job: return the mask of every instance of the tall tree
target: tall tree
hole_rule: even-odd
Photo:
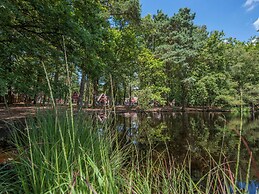
[[[147,49],[143,49],[139,55],[138,60],[138,69],[139,89],[137,93],[137,94],[139,98],[138,102],[139,102],[141,107],[146,108],[150,105],[153,100],[155,105],[155,103],[157,103],[161,105],[164,105],[166,101],[165,97],[167,93],[168,93],[170,89],[166,87],[166,80],[167,82],[165,71],[164,73],[164,68],[163,64],[160,60],[155,58],[154,54],[149,50]]]
[[[188,97],[190,89],[192,84],[195,80],[192,74],[195,66],[195,59],[201,46],[200,41],[195,35],[198,34],[194,32],[198,27],[194,25],[195,14],[190,12],[192,11],[188,8],[184,8],[179,10],[179,12],[169,19],[169,21],[165,23],[163,27],[164,31],[161,35],[162,41],[160,45],[156,50],[156,54],[164,63],[168,78],[168,87],[171,88],[171,95],[168,100],[175,98],[181,103],[183,110],[184,110],[188,103]]]

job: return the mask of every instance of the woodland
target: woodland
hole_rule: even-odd
[[[197,106],[216,107],[235,107],[244,104],[253,108],[259,103],[259,47],[258,38],[252,37],[248,42],[243,42],[231,37],[225,37],[223,30],[208,32],[206,25],[200,26],[195,24],[195,14],[188,8],[182,8],[171,16],[159,9],[155,15],[147,15],[141,18],[141,6],[139,0],[83,0],[33,0],[29,1],[11,0],[2,0],[0,4],[0,99],[2,103],[11,104],[21,102],[39,104],[49,103],[51,95],[58,102],[66,104],[74,91],[78,93],[77,103],[79,108],[86,106],[96,106],[96,96],[104,93],[109,97],[112,105],[124,104],[126,98],[138,97],[138,103],[140,107],[148,107],[152,101],[160,105],[173,105],[183,107]]]
[[[213,193],[217,194],[256,193],[259,187],[258,154],[258,115],[254,111],[259,104],[259,37],[252,37],[247,41],[240,41],[232,37],[226,37],[223,31],[208,31],[206,25],[195,25],[195,14],[190,8],[183,8],[169,16],[159,9],[155,15],[141,16],[141,5],[139,0],[0,0],[0,120],[7,128],[0,128],[0,193],[77,193],[109,194],[126,193],[138,194],[149,193]],[[170,112],[164,115],[159,112],[145,112],[138,115],[132,111],[116,114],[106,114],[106,105],[96,110],[96,115],[74,110],[85,108],[96,108],[101,97],[114,109],[128,101],[129,108],[136,105],[142,110],[155,106],[176,107],[183,111],[190,107],[226,109],[239,109],[233,115],[239,117],[229,120],[230,115],[219,113],[204,112],[193,115],[189,112],[182,113]],[[17,122],[1,118],[5,112],[8,116],[16,104],[35,105],[17,107],[28,112],[41,106],[45,106],[33,116],[22,119],[26,115],[21,111]],[[252,110],[253,117],[245,117],[249,112],[243,110]]]

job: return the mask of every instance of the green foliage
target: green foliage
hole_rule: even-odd
[[[180,11],[168,20],[166,18],[163,23],[163,27],[161,30],[161,36],[162,36],[160,44],[156,49],[156,55],[163,61],[168,80],[167,86],[171,89],[172,96],[177,97],[178,95],[182,105],[185,106],[188,104],[188,98],[190,89],[195,81],[195,77],[193,76],[195,65],[195,59],[198,55],[199,50],[202,45],[201,42],[204,40],[194,31],[198,30],[198,27],[194,25],[193,21],[195,16],[188,8],[178,10]],[[177,90],[174,89],[177,88]]]
[[[164,106],[165,102],[165,101],[164,97],[169,90],[170,89],[165,86],[166,80],[166,75],[163,70],[163,63],[157,59],[155,59],[154,54],[153,56],[152,52],[147,49],[143,49],[139,56],[138,61],[139,66],[138,67],[138,75],[140,86],[138,93],[137,91],[137,95],[139,98],[139,103],[142,108],[148,107],[150,105],[151,101],[154,101]]]
[[[164,104],[175,101],[177,105],[184,107],[192,105],[205,106],[235,106],[239,104],[238,98],[240,91],[244,92],[244,103],[253,107],[258,104],[259,58],[259,46],[253,42],[244,43],[231,38],[226,39],[223,32],[208,32],[205,26],[198,26],[194,24],[195,14],[188,8],[182,8],[170,18],[160,10],[153,16],[149,15],[141,18],[139,0],[111,0],[101,1],[87,0],[83,1],[49,0],[42,2],[38,0],[34,1],[2,0],[0,6],[0,96],[7,95],[9,99],[13,95],[24,95],[32,99],[42,95],[48,98],[49,94],[42,65],[44,61],[50,82],[53,86],[53,93],[55,98],[64,99],[68,97],[68,89],[67,72],[71,78],[74,91],[79,91],[82,99],[86,96],[89,101],[94,101],[94,97],[103,91],[114,100],[115,104],[122,103],[125,99],[137,94],[140,100],[140,106],[146,107],[151,100]],[[65,69],[65,51],[69,69]],[[85,88],[87,84],[87,96]]]

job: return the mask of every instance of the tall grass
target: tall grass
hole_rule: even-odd
[[[239,191],[235,184],[234,173],[231,171],[230,164],[222,153],[222,160],[217,162],[211,156],[209,170],[198,180],[194,181],[192,171],[190,154],[187,154],[186,160],[181,164],[177,164],[168,155],[166,151],[162,153],[157,153],[152,149],[142,152],[137,149],[133,146],[121,146],[120,141],[117,137],[116,132],[112,132],[107,126],[96,124],[94,119],[86,119],[85,115],[79,113],[75,117],[72,124],[69,113],[57,111],[47,111],[37,114],[36,118],[28,119],[25,130],[15,130],[13,137],[17,150],[17,158],[0,170],[0,193],[77,193],[102,193],[106,194],[129,193],[140,194],[145,193],[171,193],[175,194],[198,193],[230,193],[230,186],[234,189],[235,193]]]
[[[122,164],[123,153],[113,149],[113,141],[110,136],[101,137],[97,130],[93,130],[91,121],[88,121],[78,115],[72,131],[71,121],[66,114],[58,114],[60,124],[56,125],[56,115],[45,111],[44,115],[38,114],[36,118],[28,121],[25,131],[19,131],[14,136],[14,141],[16,145],[18,153],[17,159],[11,165],[13,170],[15,171],[16,177],[23,193],[88,193],[98,191],[106,191],[105,193],[117,192],[119,188],[115,185],[118,170]]]

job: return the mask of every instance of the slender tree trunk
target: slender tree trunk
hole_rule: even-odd
[[[43,107],[45,105],[46,101],[46,94],[44,94],[43,99],[43,103],[42,101]]]
[[[80,86],[79,95],[77,103],[78,107],[78,110],[81,110],[83,105],[83,102],[85,91],[86,75],[86,71],[83,70],[82,72],[82,76]]]
[[[184,82],[182,85],[182,111],[185,111],[187,104],[187,93],[186,88]]]
[[[113,81],[113,92],[114,102],[114,106],[116,106],[116,102],[118,102],[118,94],[117,93],[118,89],[116,84],[114,80]]]
[[[8,88],[8,95],[7,100],[8,104],[13,104],[12,93],[12,88],[10,85]]]
[[[129,94],[129,106],[133,105],[132,104],[131,97],[132,99],[132,87],[130,83]]]
[[[37,94],[34,95],[33,104],[36,105],[37,101]]]
[[[115,99],[114,88],[113,90],[114,86],[113,79],[112,80],[112,76],[110,73],[111,90],[111,96],[112,100],[111,98],[112,102],[112,107],[114,110],[114,114],[115,112]]]
[[[98,96],[98,78],[94,78],[93,83],[93,108],[97,107],[96,106],[96,99]]]
[[[127,86],[126,88],[126,83],[124,82],[123,86],[124,84],[124,91],[123,100],[123,104],[125,104],[126,96]]]
[[[5,106],[5,107],[8,111],[9,112],[8,102],[7,101],[5,95],[3,96],[4,100],[3,98]]]
[[[91,83],[90,79],[87,79],[87,97],[86,95],[87,100],[86,98],[87,104],[87,108],[90,104],[91,107]]]

